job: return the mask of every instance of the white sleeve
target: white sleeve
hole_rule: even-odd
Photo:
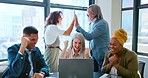
[[[45,43],[48,45],[50,45],[54,43],[57,37],[63,35],[63,34],[65,31],[64,30],[60,30],[56,25],[49,25],[48,27],[47,25],[47,29],[46,27],[44,38],[45,36]]]

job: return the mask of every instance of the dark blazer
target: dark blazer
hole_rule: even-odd
[[[28,77],[30,70],[31,67],[28,59],[28,56],[26,52],[24,53],[26,54],[22,55],[19,53],[18,52],[21,45],[22,44],[16,44],[12,45],[12,46],[8,48],[8,63],[9,61],[8,69],[3,73],[2,78],[30,78]],[[45,62],[43,58],[43,56],[40,51],[38,47],[35,47],[31,53],[32,60],[33,66],[33,71],[34,73],[38,73],[42,71],[46,73],[45,76],[48,76],[49,74],[49,69]]]

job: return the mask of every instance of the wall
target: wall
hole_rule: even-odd
[[[121,0],[96,0],[96,4],[98,4],[101,8],[103,15],[104,19],[108,22],[110,29],[110,34],[114,34],[113,33],[116,29],[120,28],[121,24]]]

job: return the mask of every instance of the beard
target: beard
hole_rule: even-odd
[[[92,22],[90,18],[88,16],[87,20],[90,24]]]
[[[89,17],[87,19],[89,23],[91,23],[93,19]]]

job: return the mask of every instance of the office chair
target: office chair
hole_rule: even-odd
[[[138,65],[138,69],[141,75],[141,78],[144,78],[144,74],[145,62],[141,61],[139,61]]]

